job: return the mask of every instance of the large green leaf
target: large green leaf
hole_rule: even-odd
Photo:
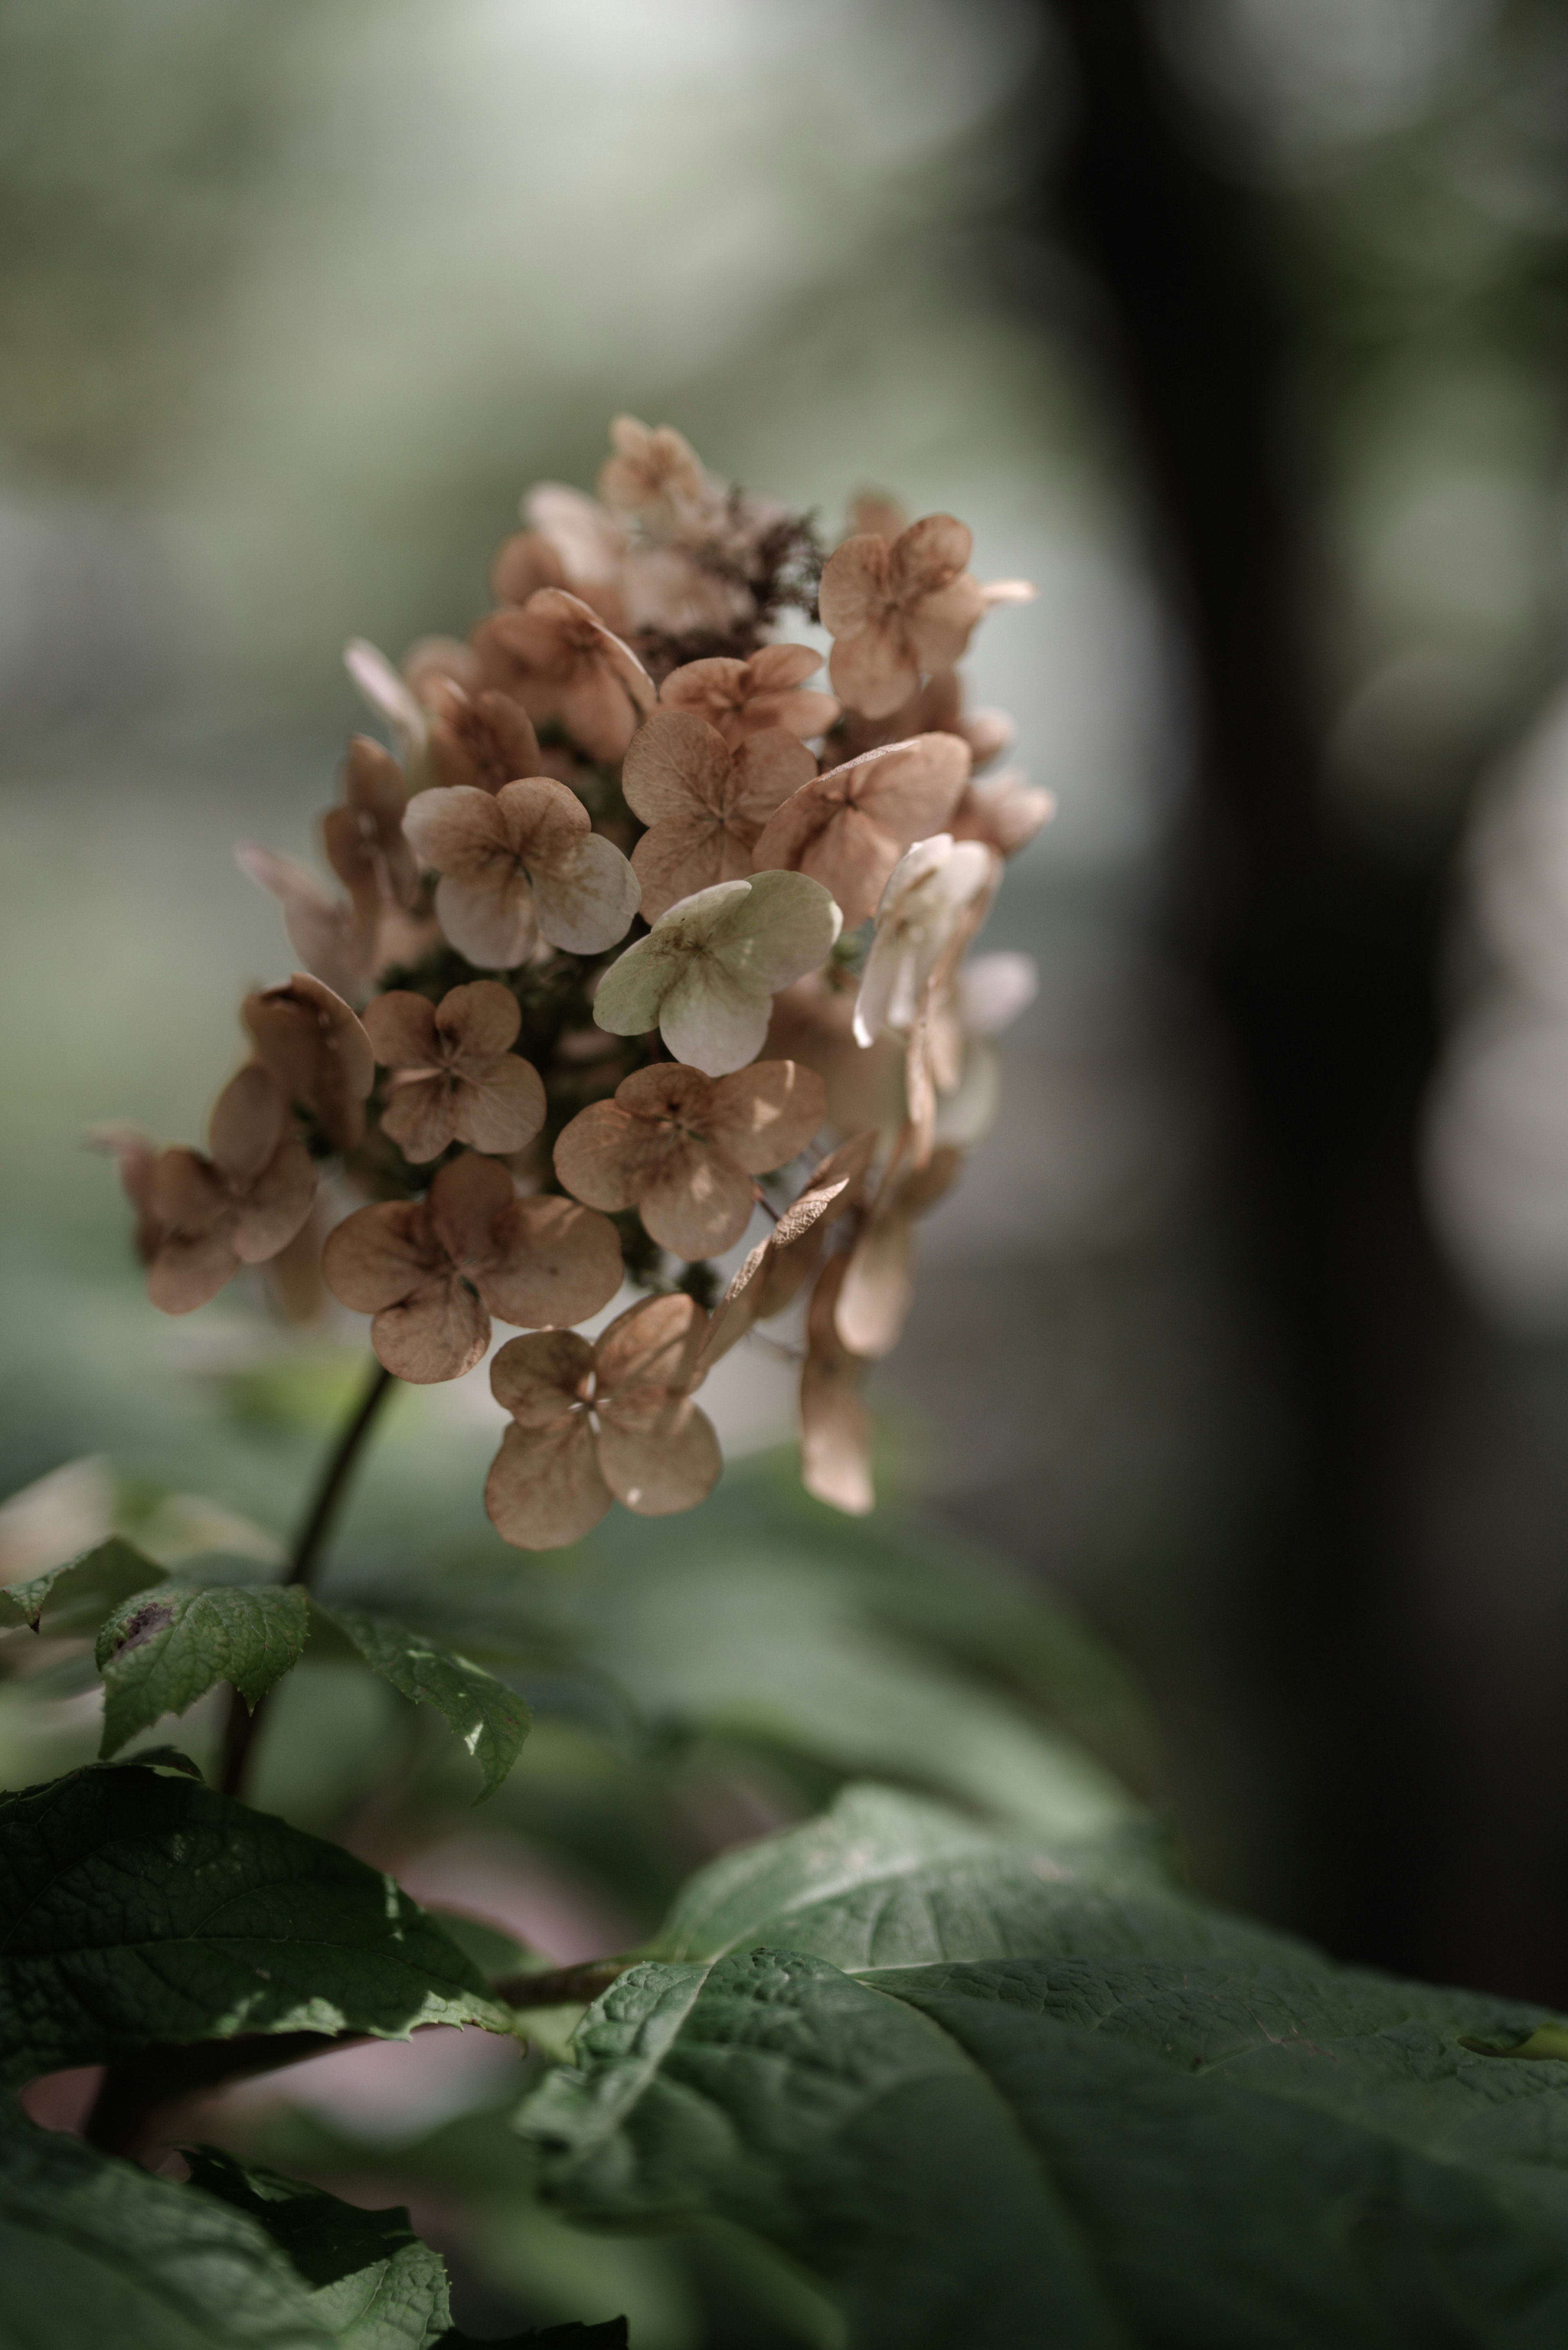
[[[335,2337],[313,2314],[308,2293],[285,2256],[253,2220],[206,2196],[94,2153],[73,2138],[37,2131],[8,2113],[0,2123],[0,2350],[328,2350]]]
[[[306,1594],[296,1586],[223,1584],[205,1587],[171,1584],[126,1601],[100,1626],[95,1658],[105,1683],[106,1697],[101,1753],[107,1757],[166,1714],[180,1715],[220,1682],[229,1682],[253,1709],[271,1687],[298,1662],[308,1629]]]
[[[310,2031],[403,2038],[418,2024],[475,2022],[504,2032],[511,2014],[488,1996],[483,1976],[438,1925],[383,1876],[336,1847],[184,1780],[136,1767],[95,1768],[0,1799],[0,1914],[8,1921],[0,1950],[0,2078],[16,2081],[67,2066],[110,2060],[153,2044]]]
[[[504,1782],[532,1726],[529,1710],[523,1700],[488,1671],[388,1617],[342,1607],[322,1610],[346,1635],[368,1665],[403,1696],[416,1703],[428,1703],[441,1714],[480,1767],[483,1778],[481,1801]]]
[[[118,1535],[102,1542],[89,1551],[18,1584],[0,1588],[0,1630],[22,1626],[57,1637],[75,1636],[96,1630],[109,1609],[164,1581],[165,1570]]]
[[[1001,2350],[1038,2339],[1062,2350],[1137,2344],[1163,2350],[1459,2344],[1535,2350],[1568,2338],[1568,2071],[1483,2051],[1519,2047],[1541,2018],[1518,2004],[1360,1974],[1184,1896],[1129,1857],[989,1839],[929,1807],[856,1794],[826,1822],[705,1871],[677,1909],[660,1946],[729,1952],[695,1962],[639,1964],[588,2012],[570,2066],[546,2077],[522,2120],[568,2217],[643,2224],[702,2212],[741,2224],[803,2262],[837,2291],[859,2350]],[[796,1948],[745,1948],[784,1929]]]

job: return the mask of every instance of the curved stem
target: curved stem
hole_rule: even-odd
[[[378,1362],[356,1409],[328,1458],[291,1552],[286,1584],[310,1587],[347,1484],[384,1398],[395,1382],[395,1375]],[[219,1784],[227,1795],[242,1794],[249,1759],[267,1700],[265,1697],[252,1712],[237,1691],[233,1691],[223,1744]]]

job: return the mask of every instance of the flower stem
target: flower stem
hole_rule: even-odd
[[[286,1583],[310,1588],[347,1485],[384,1399],[395,1382],[395,1375],[378,1362],[355,1409],[329,1455],[290,1555]],[[265,1697],[252,1712],[237,1690],[234,1690],[223,1742],[219,1783],[224,1794],[234,1796],[242,1794],[249,1760],[267,1700]]]

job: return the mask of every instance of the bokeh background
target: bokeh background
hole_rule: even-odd
[[[893,1488],[929,1523],[990,1544],[1094,1627],[1142,1690],[1157,1734],[1143,1787],[1177,1822],[1198,1883],[1356,1957],[1568,2002],[1568,22],[1540,0],[276,0],[265,10],[199,0],[13,0],[0,29],[0,675],[7,715],[0,865],[3,1482],[11,1489],[87,1452],[282,1523],[309,1436],[267,1384],[285,1342],[244,1300],[167,1326],[141,1304],[112,1173],[80,1137],[109,1118],[192,1137],[234,1054],[237,993],[287,968],[275,914],[232,863],[240,837],[304,855],[357,707],[338,662],[343,639],[463,630],[484,604],[484,565],[530,479],[591,482],[613,411],[678,423],[718,472],[818,510],[830,534],[860,486],[970,520],[981,577],[1032,576],[1041,599],[989,621],[971,662],[974,697],[1016,713],[1022,761],[1061,813],[1012,868],[989,940],[1036,956],[1041,993],[1009,1037],[1002,1120],[926,1234],[918,1313],[877,1380]],[[737,1445],[784,1433],[788,1395],[762,1378],[732,1407]],[[457,1409],[420,1441],[469,1442]]]

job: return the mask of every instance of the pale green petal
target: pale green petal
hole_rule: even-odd
[[[842,927],[842,914],[829,889],[803,873],[786,870],[759,872],[750,882],[748,900],[727,911],[722,924],[712,934],[712,948],[731,971],[776,993],[825,962]]]
[[[664,998],[659,1021],[664,1042],[679,1062],[715,1077],[738,1070],[754,1059],[764,1045],[773,1002],[765,984],[725,967],[724,962],[710,957],[690,962],[679,981]]]
[[[643,1035],[659,1024],[659,1008],[666,995],[686,967],[689,958],[680,946],[661,938],[657,929],[647,937],[631,945],[603,975],[595,996],[593,1009],[596,1024],[612,1035]]]

